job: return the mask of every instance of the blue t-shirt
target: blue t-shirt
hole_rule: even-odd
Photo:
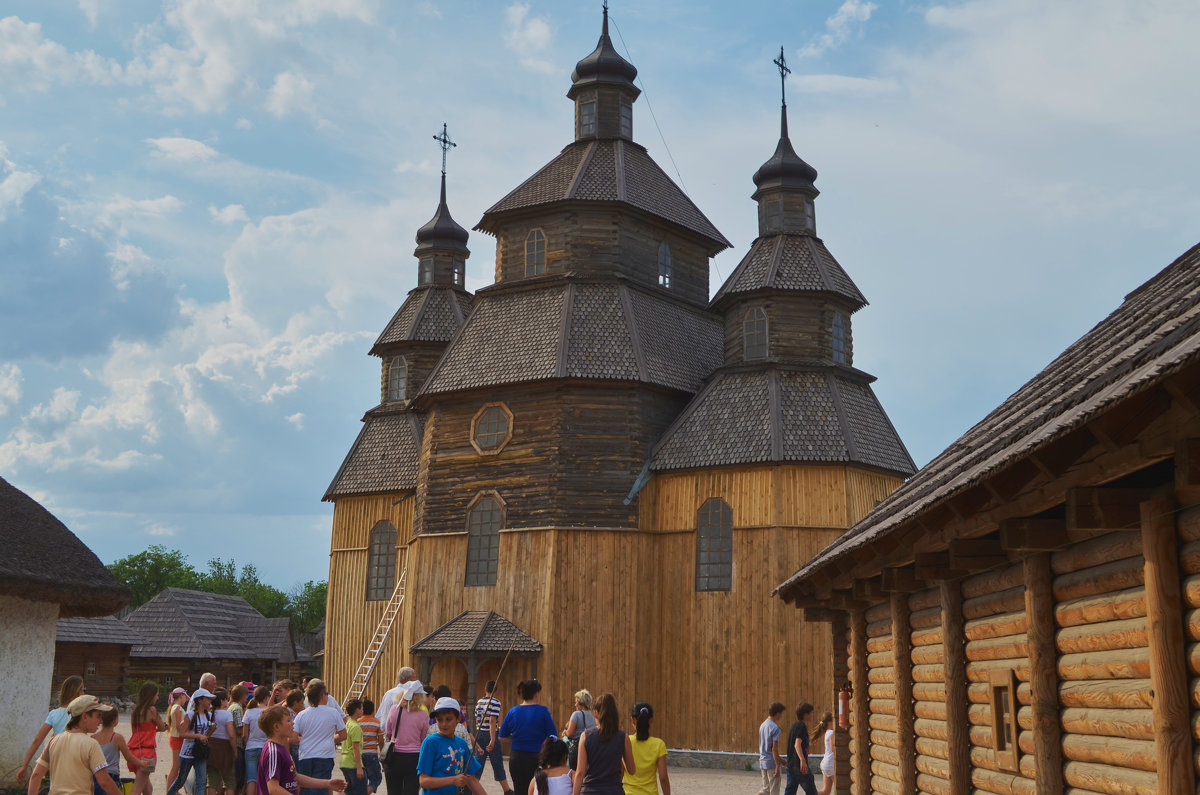
[[[473,756],[466,741],[456,736],[446,737],[438,732],[426,737],[421,743],[417,766],[417,773],[440,778],[465,773],[476,777],[482,770],[482,763]],[[458,787],[451,785],[437,788],[421,788],[424,795],[457,795]]]
[[[535,704],[513,706],[507,713],[500,727],[499,736],[503,738],[512,737],[511,748],[516,751],[539,753],[546,738],[556,736],[556,731],[550,711],[543,705]]]
[[[49,712],[44,722],[47,725],[51,727],[52,735],[60,734],[64,732],[71,716],[65,707],[58,707]]]

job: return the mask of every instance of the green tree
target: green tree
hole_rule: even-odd
[[[198,588],[200,577],[179,550],[169,550],[161,545],[153,545],[142,552],[124,557],[109,565],[109,570],[133,591],[131,606],[136,607],[148,601],[166,588],[171,587],[194,589]]]
[[[306,633],[315,628],[325,616],[328,590],[328,581],[309,581],[295,587],[288,593],[288,613],[292,619],[293,625],[299,633]]]

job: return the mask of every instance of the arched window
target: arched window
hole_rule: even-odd
[[[390,361],[388,368],[388,374],[387,401],[398,401],[406,399],[407,385],[407,360],[401,356],[395,356]]]
[[[658,258],[659,285],[667,288],[671,288],[672,276],[672,261],[671,252],[668,244],[664,242],[659,245]]]
[[[497,494],[491,492],[478,496],[468,510],[467,524],[468,538],[465,586],[495,586],[498,564],[499,542],[499,534],[504,522],[504,504]]]
[[[722,498],[710,498],[698,510],[696,544],[696,591],[730,591],[732,582],[732,509]]]
[[[395,587],[397,529],[389,522],[383,520],[376,523],[370,534],[368,548],[367,582],[366,601],[389,600]]]
[[[525,249],[525,270],[526,276],[534,276],[544,274],[546,263],[546,239],[544,233],[539,229],[534,229],[527,235]]]
[[[768,355],[768,322],[767,315],[764,309],[760,307],[754,307],[749,310],[745,316],[743,329],[744,343],[744,359],[748,360],[764,358]]]
[[[845,316],[840,312],[835,312],[832,324],[832,346],[833,358],[836,363],[844,364],[848,363],[848,357],[846,333],[846,323]]]

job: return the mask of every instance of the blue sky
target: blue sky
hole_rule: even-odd
[[[215,555],[253,563],[279,587],[326,576],[331,507],[318,501],[378,392],[378,361],[365,352],[415,282],[413,234],[435,209],[440,154],[431,137],[445,121],[459,146],[449,157],[451,212],[466,227],[573,138],[568,74],[597,41],[600,3],[385,2],[372,0],[8,0],[0,5],[0,474],[50,507],[107,562],[155,543],[181,548],[199,565]],[[757,230],[750,175],[772,153],[778,132],[778,79],[771,62],[782,43],[794,72],[788,86],[792,138],[799,153],[819,170],[818,232],[872,303],[854,318],[856,365],[878,376],[877,393],[918,463],[925,463],[1121,302],[1123,296],[1200,239],[1197,79],[1200,75],[1200,5],[1191,0],[976,0],[941,3],[846,0],[709,4],[613,0],[614,39],[639,70],[644,94],[635,106],[635,136],[735,245],[713,261],[713,291],[747,250]],[[473,232],[467,286],[490,283],[495,241]]]

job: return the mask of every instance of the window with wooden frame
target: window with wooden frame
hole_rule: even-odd
[[[397,530],[389,521],[382,520],[376,523],[369,536],[366,597],[366,601],[382,601],[390,599],[395,586]]]
[[[670,247],[666,242],[660,244],[658,252],[658,271],[659,275],[658,282],[660,286],[667,288],[671,288],[672,278],[672,259]]]
[[[744,359],[748,360],[765,358],[768,354],[768,319],[765,310],[761,307],[753,307],[748,310],[744,318],[743,329]]]
[[[815,233],[815,202],[810,198],[804,199],[805,221],[805,230],[811,233]]]
[[[434,279],[435,267],[433,257],[422,257],[419,262],[419,277],[418,281],[419,285],[423,285],[432,283]]]
[[[991,724],[993,748],[997,767],[1002,770],[1013,772],[1020,772],[1018,739],[1019,727],[1017,716],[1018,711],[1017,692],[1018,684],[1014,669],[991,671],[989,685],[989,700],[991,711]]]
[[[541,229],[532,229],[527,236],[525,247],[525,276],[544,275],[546,266],[546,238]]]
[[[579,133],[580,137],[589,136],[594,136],[596,133],[597,102],[594,93],[586,98],[581,98],[579,106]]]
[[[832,350],[833,358],[836,363],[846,364],[848,361],[846,331],[846,320],[844,314],[840,312],[835,312],[833,316],[832,325]]]
[[[95,662],[88,662],[86,665],[86,675],[91,676],[96,675],[97,667]]]
[[[169,688],[173,688],[174,684],[174,680],[173,675],[164,675],[163,681],[164,687]]]
[[[400,401],[406,399],[407,387],[407,360],[402,356],[395,356],[389,361],[388,372],[387,401]]]
[[[632,104],[630,100],[622,97],[619,107],[619,133],[621,137],[632,140]]]
[[[471,444],[480,455],[497,455],[512,438],[513,414],[504,403],[487,403],[473,417],[471,429]]]
[[[696,591],[730,591],[732,584],[732,509],[722,498],[710,498],[698,510],[696,544]]]
[[[501,530],[505,520],[505,504],[496,492],[481,492],[473,501],[468,509],[467,520],[468,539],[465,580],[465,586],[494,586],[496,581]]]
[[[453,262],[453,273],[455,286],[460,287],[464,287],[465,281],[465,261],[460,259],[455,259]]]

